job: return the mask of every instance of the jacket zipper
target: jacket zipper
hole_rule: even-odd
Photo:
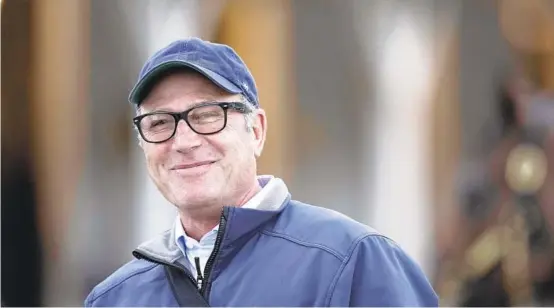
[[[180,270],[197,286],[201,295],[206,299],[208,298],[207,289],[208,285],[208,281],[212,270],[213,264],[217,255],[218,254],[225,230],[226,225],[226,221],[223,208],[220,218],[218,231],[216,239],[213,250],[205,266],[204,275],[201,275],[201,271],[199,261],[195,260],[196,265],[198,273],[198,280],[193,277],[191,273],[185,269],[180,266],[174,264],[168,263],[159,259],[150,257],[143,254],[138,251],[133,252],[136,258],[143,259],[149,262],[167,266],[170,266]]]
[[[203,283],[204,279],[202,273],[202,271],[199,257],[196,257],[194,258],[195,262],[195,266],[197,271],[197,277],[196,282],[197,280],[197,286],[198,290],[201,290]]]
[[[213,264],[219,252],[220,247],[226,227],[225,211],[223,208],[220,218],[219,227],[215,243],[214,248],[208,259],[204,270],[204,274],[202,277],[202,281],[201,285],[200,292],[204,297],[204,298],[208,299],[208,283],[210,275],[212,271]]]

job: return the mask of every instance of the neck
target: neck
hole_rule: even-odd
[[[180,220],[184,229],[185,229],[188,236],[198,241],[206,234],[216,226],[219,224],[220,217],[222,214],[222,206],[231,204],[240,207],[250,200],[253,196],[261,190],[261,188],[255,179],[255,183],[246,191],[237,198],[235,202],[227,203],[218,202],[217,204],[207,204],[201,207],[201,210],[189,211],[185,211],[183,210],[179,211]]]

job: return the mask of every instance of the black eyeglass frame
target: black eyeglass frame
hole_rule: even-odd
[[[167,141],[174,137],[180,120],[184,120],[185,122],[191,130],[200,135],[211,135],[219,133],[226,127],[228,119],[228,110],[232,109],[242,114],[246,114],[252,112],[252,109],[246,104],[242,102],[209,102],[196,105],[182,112],[157,111],[140,115],[133,118],[133,123],[144,141],[151,143],[162,143]],[[188,120],[188,114],[195,109],[206,106],[218,106],[222,108],[224,113],[224,122],[221,129],[208,133],[202,133],[195,130]],[[140,123],[144,118],[156,114],[164,114],[171,115],[175,120],[175,125],[172,134],[166,139],[159,141],[150,141],[145,137],[141,128]]]

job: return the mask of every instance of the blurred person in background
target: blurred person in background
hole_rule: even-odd
[[[462,207],[461,216],[455,225],[457,237],[443,253],[441,263],[441,270],[437,288],[445,305],[460,306],[550,306],[554,304],[554,244],[552,234],[554,223],[554,134],[554,95],[546,93],[535,87],[525,78],[512,78],[502,86],[497,99],[498,113],[501,117],[500,138],[495,142],[489,158],[472,170],[467,170],[462,185]]]
[[[272,176],[257,176],[256,159],[261,155],[266,136],[267,124],[265,112],[260,107],[255,82],[245,64],[230,47],[193,38],[174,42],[154,54],[144,65],[128,99],[136,106],[137,116],[133,119],[146,160],[149,175],[163,195],[177,207],[179,214],[171,228],[160,236],[141,245],[133,251],[134,258],[94,288],[84,302],[86,306],[384,306],[438,306],[437,296],[420,268],[396,243],[372,229],[336,212],[293,200],[283,180]]]

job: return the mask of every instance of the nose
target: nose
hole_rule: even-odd
[[[202,136],[196,133],[183,121],[178,121],[176,131],[173,140],[173,147],[176,151],[183,152],[188,152],[194,149],[199,147],[202,143]]]

